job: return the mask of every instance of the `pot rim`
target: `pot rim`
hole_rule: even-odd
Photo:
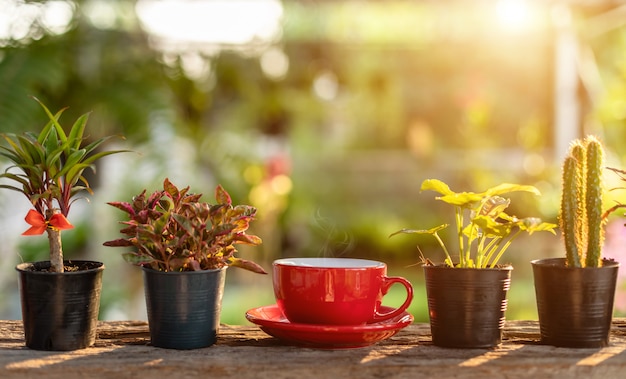
[[[425,270],[426,268],[431,269],[446,270],[469,271],[511,271],[515,268],[510,264],[499,265],[493,268],[489,267],[485,268],[475,268],[477,267],[472,268],[452,267],[447,266],[444,262],[432,265],[424,265],[422,266]]]
[[[220,268],[203,270],[195,271],[161,271],[150,268],[151,267],[140,266],[143,271],[155,275],[166,275],[170,276],[179,275],[198,275],[205,274],[211,272],[217,272],[225,270],[230,266],[224,266]]]
[[[27,273],[35,275],[79,275],[92,272],[103,271],[105,267],[104,263],[100,261],[90,260],[80,260],[68,259],[63,261],[65,265],[93,263],[96,264],[96,267],[74,271],[65,271],[61,273],[57,272],[52,272],[35,270],[31,269],[38,264],[43,264],[50,263],[49,260],[29,262],[24,262],[20,263],[15,266],[15,270],[21,273]]]
[[[561,257],[559,258],[544,258],[532,260],[530,261],[531,265],[540,266],[549,266],[562,269],[571,270],[599,269],[606,268],[612,268],[620,266],[620,262],[615,260],[611,258],[602,258],[603,265],[599,267],[569,267],[565,265],[566,258]]]

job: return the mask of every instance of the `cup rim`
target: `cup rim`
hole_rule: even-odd
[[[328,268],[351,269],[368,269],[385,267],[387,265],[383,262],[368,259],[352,258],[325,257],[296,257],[292,258],[283,258],[274,260],[273,265],[276,266],[297,267],[304,268]]]

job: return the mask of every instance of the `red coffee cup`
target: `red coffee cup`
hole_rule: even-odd
[[[395,317],[407,309],[413,299],[413,288],[409,281],[401,277],[388,277],[386,263],[370,260],[346,258],[286,258],[273,261],[273,286],[277,304],[289,321],[295,323],[338,325],[359,325],[378,322]],[[394,283],[399,283],[406,288],[407,296],[403,304],[398,308],[384,313],[380,312],[383,297]]]

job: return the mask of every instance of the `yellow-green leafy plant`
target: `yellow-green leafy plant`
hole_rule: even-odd
[[[455,261],[438,233],[450,225],[444,224],[427,230],[409,229],[402,229],[390,235],[393,236],[401,233],[414,234],[429,234],[434,236],[446,255],[445,264],[450,267],[471,268],[495,268],[502,257],[513,241],[523,232],[530,234],[540,231],[547,231],[555,234],[554,228],[558,225],[544,222],[539,218],[533,217],[521,218],[505,213],[510,204],[510,199],[501,196],[513,192],[527,192],[537,195],[541,194],[535,186],[504,183],[480,193],[468,192],[453,192],[446,183],[436,179],[427,179],[421,183],[421,191],[431,190],[441,194],[436,199],[453,206],[456,225],[456,237],[458,241],[458,253]]]

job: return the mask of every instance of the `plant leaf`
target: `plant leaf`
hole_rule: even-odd
[[[59,110],[54,116],[51,112],[38,98],[34,97],[35,100],[39,103],[46,113],[53,124],[59,139],[64,145],[67,140],[67,136],[64,131],[62,127],[59,123],[58,120],[66,108]]]
[[[421,229],[402,229],[391,234],[390,235],[389,237],[391,237],[398,234],[430,234],[432,235],[443,229],[447,228],[450,224],[443,224],[436,227],[429,229],[425,230]]]
[[[220,185],[218,185],[215,190],[215,197],[216,199],[218,204],[223,204],[230,205],[232,204],[232,200],[230,196],[226,190]]]
[[[250,245],[258,245],[262,244],[262,240],[260,237],[253,235],[243,234],[239,233],[234,236],[233,241],[235,241],[235,243],[242,243]]]
[[[556,224],[544,222],[543,223],[541,219],[532,217],[521,219],[518,225],[521,229],[527,231],[530,235],[534,232],[543,231],[547,231],[555,235],[557,234],[554,229],[558,226]]]
[[[532,193],[536,195],[541,195],[540,191],[536,187],[529,185],[523,185],[507,183],[502,183],[486,191],[486,196],[491,196],[500,195],[513,192],[528,192]]]
[[[87,113],[82,115],[76,120],[71,129],[68,138],[69,143],[70,141],[70,146],[75,149],[79,149],[81,145],[85,128],[89,117],[89,113]]]
[[[142,255],[135,253],[126,253],[122,254],[122,256],[125,261],[135,265],[142,265],[153,261],[153,258]],[[123,246],[121,245],[116,245],[119,246]]]
[[[441,181],[437,179],[427,179],[422,182],[421,186],[420,191],[424,191],[429,190],[435,191],[443,195],[454,195],[454,192],[450,189],[448,185]]]
[[[500,223],[496,221],[492,218],[488,216],[479,215],[472,219],[471,224],[478,226],[480,228],[482,233],[486,234],[487,237],[492,238],[503,238],[509,235],[513,226],[515,226],[515,223],[505,222],[507,223]]]
[[[267,273],[261,266],[254,262],[248,260],[232,257],[229,260],[229,265],[237,267],[261,274],[267,274]]]

